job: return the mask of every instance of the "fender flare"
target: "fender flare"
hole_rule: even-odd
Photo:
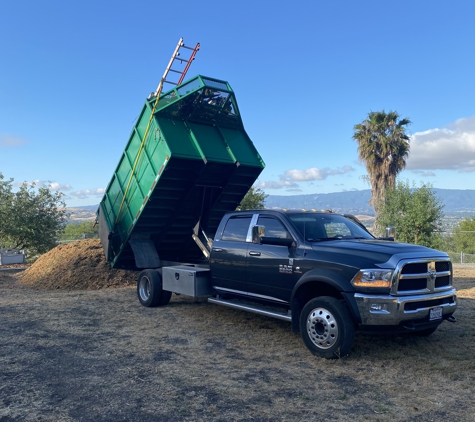
[[[359,312],[354,299],[354,294],[355,290],[351,284],[349,279],[334,271],[326,269],[314,269],[305,273],[299,280],[294,287],[291,296],[290,305],[291,303],[292,325],[292,332],[299,332],[299,323],[301,310],[305,304],[300,301],[296,294],[301,287],[307,284],[316,282],[326,284],[338,292],[345,302],[350,312],[356,323],[360,320]]]

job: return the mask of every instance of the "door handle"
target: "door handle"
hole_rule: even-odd
[[[224,250],[221,248],[213,248],[211,249],[215,252],[221,252]]]
[[[252,251],[251,252],[250,250],[249,255],[254,256],[260,256],[261,254],[260,252]]]

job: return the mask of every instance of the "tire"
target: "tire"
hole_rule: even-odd
[[[160,275],[157,270],[148,269],[142,271],[139,276],[137,282],[137,295],[140,302],[143,306],[150,307],[164,306],[169,303],[172,293],[172,292],[162,290],[162,280]]]
[[[354,341],[355,333],[355,327],[353,321],[347,308],[342,302],[332,297],[318,297],[311,300],[303,307],[300,318],[300,330],[302,338],[306,346],[314,355],[328,359],[335,359],[347,356],[350,352]]]

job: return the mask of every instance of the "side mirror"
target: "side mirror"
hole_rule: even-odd
[[[290,247],[293,243],[293,239],[291,238],[269,237],[265,236],[265,226],[255,225],[257,226],[252,226],[252,243],[257,244],[267,244],[272,245],[285,246]]]
[[[254,225],[256,226],[252,226],[252,243],[257,244],[261,244],[261,240],[265,235],[265,226]]]
[[[396,236],[396,228],[393,226],[389,226],[387,227],[386,228],[386,238],[392,238],[392,240],[394,240]]]
[[[263,236],[262,238],[261,236],[261,244],[267,244],[274,245],[291,247],[293,244],[293,239],[289,238],[268,237]]]

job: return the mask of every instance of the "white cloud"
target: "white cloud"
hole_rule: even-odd
[[[51,190],[62,191],[68,191],[72,189],[72,186],[68,184],[61,184],[57,182],[51,182],[50,185]]]
[[[91,189],[87,189],[74,192],[70,192],[70,196],[79,199],[86,199],[90,197],[90,196],[97,197],[101,197],[105,194],[105,189],[103,188],[95,188]]]
[[[287,181],[261,181],[255,184],[256,188],[263,189],[280,189],[284,188],[289,189],[298,189],[299,187],[298,183],[294,183]]]
[[[417,170],[413,170],[413,173],[421,175],[423,177],[434,177],[437,175],[434,172],[430,171]]]
[[[43,187],[50,187],[51,190],[56,191],[68,191],[72,189],[72,186],[68,184],[62,184],[58,182],[43,181],[38,179],[36,180],[27,182],[14,182],[13,185],[17,187],[21,186],[25,183],[30,186]]]
[[[304,170],[288,170],[282,175],[280,177],[281,180],[294,181],[296,182],[301,181],[306,181],[325,180],[328,176],[339,175],[344,174],[354,170],[354,168],[350,166],[345,166],[340,169],[334,169],[326,168],[320,169],[315,167]]]
[[[279,176],[280,181],[264,181],[258,182],[255,186],[261,189],[280,189],[284,188],[289,192],[293,192],[300,191],[300,186],[295,182],[312,182],[316,180],[323,180],[330,176],[346,174],[347,173],[356,170],[352,167],[347,165],[339,169],[334,169],[326,168],[320,169],[315,167],[304,170],[300,170],[294,169],[285,171],[282,175]]]
[[[412,136],[410,142],[411,148],[406,168],[410,170],[431,170],[442,169],[457,170],[460,172],[475,172],[475,116],[470,116],[472,117],[460,119],[446,128],[438,128],[416,133]]]
[[[2,133],[4,134],[0,134],[0,148],[3,147],[9,148],[12,147],[16,147],[24,144],[28,142],[28,140],[22,139],[10,134],[8,134]]]

